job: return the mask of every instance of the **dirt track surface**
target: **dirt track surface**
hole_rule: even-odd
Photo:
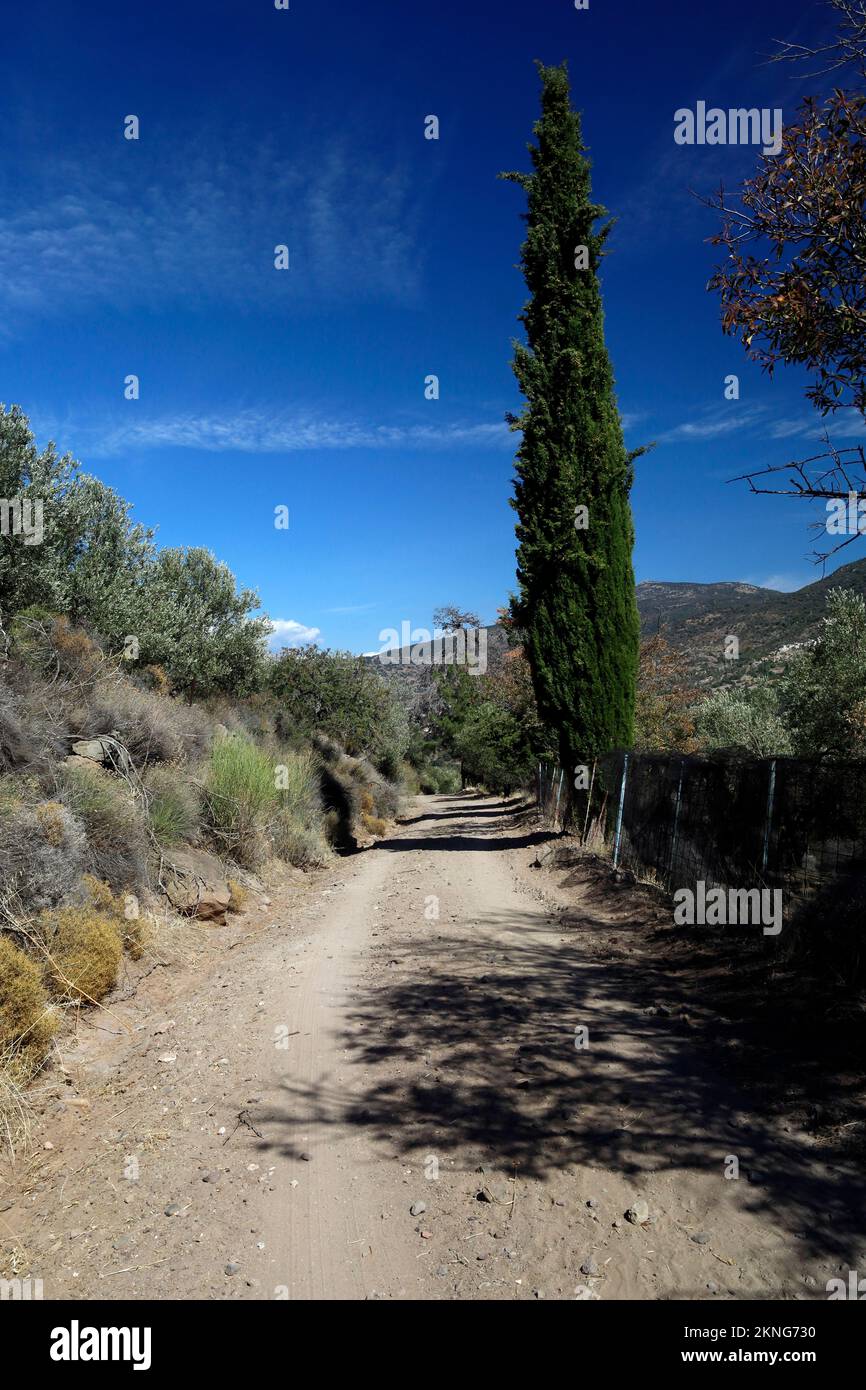
[[[727,1078],[727,1021],[693,1009],[686,985],[660,961],[657,938],[671,918],[649,895],[584,874],[552,874],[530,866],[549,837],[495,801],[469,795],[418,799],[394,835],[305,884],[272,891],[273,903],[256,902],[230,940],[219,927],[194,971],[153,973],[96,1028],[85,1025],[34,1131],[34,1155],[0,1186],[0,1237],[7,1253],[5,1270],[43,1278],[46,1299],[239,1299],[825,1298],[826,1279],[866,1265],[861,1178],[783,1114],[766,1114]],[[624,1213],[642,1199],[651,1220],[633,1225]]]

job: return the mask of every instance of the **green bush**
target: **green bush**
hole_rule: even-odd
[[[57,775],[61,802],[84,824],[87,841],[86,859],[88,868],[96,878],[107,881],[116,893],[128,888],[143,887],[147,881],[147,865],[148,843],[143,816],[125,783],[113,777],[96,765],[82,764],[66,763]]]
[[[195,790],[187,780],[182,769],[176,766],[166,765],[149,769],[144,778],[144,784],[147,800],[147,819],[150,830],[159,844],[165,846],[194,841],[200,828],[201,810],[199,798]]]
[[[328,847],[324,837],[322,802],[318,761],[309,749],[302,752],[283,748],[279,753],[276,768],[279,803],[272,829],[272,839],[275,855],[296,867],[307,868],[323,864],[328,859]]]
[[[212,748],[204,779],[204,807],[206,824],[219,852],[247,868],[256,868],[268,854],[268,830],[274,819],[279,802],[274,763],[263,750],[240,734],[218,739]]]

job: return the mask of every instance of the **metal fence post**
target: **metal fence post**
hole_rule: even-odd
[[[556,799],[556,803],[553,820],[553,825],[555,829],[558,818],[560,801],[564,776],[564,767],[560,772],[559,784],[557,790]],[[555,771],[554,773],[554,781],[555,779]]]
[[[770,766],[766,821],[763,845],[762,864],[762,878],[766,875],[768,861],[769,845],[772,818],[774,806],[776,769],[776,760],[772,759]]]
[[[624,759],[619,804],[617,818],[613,863],[613,868],[617,869],[621,842],[621,836],[625,793],[629,760],[629,754],[625,752]]]
[[[681,797],[685,766],[684,759],[680,764],[680,768],[677,791],[674,821],[672,836],[670,857],[668,868],[668,875],[672,873],[673,869],[678,835],[678,827],[681,803]]]

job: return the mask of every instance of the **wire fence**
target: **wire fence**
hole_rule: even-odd
[[[698,880],[720,887],[749,884],[795,888],[808,893],[847,869],[866,862],[866,762],[832,763],[787,758],[756,760],[618,752],[569,773],[559,767],[539,763],[537,793],[540,807],[550,824],[572,831],[586,847],[609,850],[616,866],[626,867],[642,878],[651,877],[669,888]]]

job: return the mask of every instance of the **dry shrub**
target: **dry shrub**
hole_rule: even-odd
[[[291,816],[279,813],[273,835],[275,855],[296,868],[306,869],[323,866],[331,858],[327,837],[327,819],[321,820],[314,826],[307,826],[299,823]]]
[[[60,1014],[51,1004],[42,979],[42,972],[35,962],[12,942],[8,933],[0,931],[0,1057],[8,1079],[19,1085],[25,1084],[41,1066],[60,1021]]]
[[[102,911],[88,903],[58,909],[42,914],[34,923],[34,935],[48,952],[47,973],[53,990],[58,997],[79,1002],[100,1001],[115,984],[123,948],[120,926],[115,913]]]
[[[0,769],[9,770],[32,765],[39,761],[43,740],[34,737],[30,724],[16,694],[9,685],[2,683],[0,687]]]
[[[37,912],[61,904],[73,892],[86,864],[87,846],[83,824],[69,808],[55,801],[42,802],[33,807],[7,801],[0,804],[0,898],[14,899],[27,911]]]
[[[35,606],[16,615],[10,627],[14,656],[55,681],[61,678],[77,686],[88,685],[107,665],[107,659],[98,644],[82,628],[74,626],[65,615],[52,614]]]
[[[141,672],[141,678],[145,688],[154,691],[157,695],[168,697],[171,693],[171,682],[163,667],[157,664],[149,664]]]
[[[249,893],[247,889],[234,878],[228,878],[228,885],[230,892],[229,912],[238,913],[243,911],[249,899]]]
[[[197,761],[206,754],[212,739],[212,723],[200,708],[137,686],[126,678],[99,682],[94,690],[86,711],[86,727],[81,731],[90,737],[116,732],[136,765],[141,767],[151,763]]]
[[[110,885],[99,880],[90,874],[85,874],[82,880],[82,887],[91,906],[112,919],[120,935],[124,946],[133,960],[139,960],[144,952],[146,933],[145,920],[141,913],[137,896],[128,894],[122,895],[113,893]]]
[[[142,814],[126,784],[95,765],[66,763],[57,776],[63,804],[83,823],[87,838],[86,868],[97,878],[108,882],[115,892],[146,885],[148,841]]]

